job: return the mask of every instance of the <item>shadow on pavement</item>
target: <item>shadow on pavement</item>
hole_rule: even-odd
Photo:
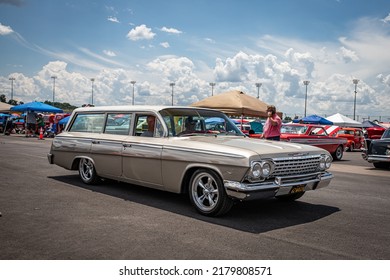
[[[71,175],[67,176],[53,176],[48,178],[68,184],[73,187],[77,187],[111,196],[156,208],[166,211],[223,226],[246,232],[255,233],[262,233],[278,229],[312,222],[320,219],[339,211],[340,208],[324,205],[313,204],[301,201],[289,202],[283,202],[275,199],[255,201],[239,202],[225,216],[219,217],[208,217],[198,214],[191,204],[186,195],[175,194],[125,183],[108,180],[104,180],[100,184],[92,186],[82,183],[78,175]]]

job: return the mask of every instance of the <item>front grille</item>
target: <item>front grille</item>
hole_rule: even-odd
[[[286,176],[300,174],[307,174],[312,173],[318,171],[319,162],[321,157],[316,155],[317,156],[312,156],[292,158],[285,158],[273,159],[275,166],[274,172],[272,174],[273,177],[280,176]]]

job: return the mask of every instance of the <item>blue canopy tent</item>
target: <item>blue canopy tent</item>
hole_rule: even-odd
[[[44,112],[61,113],[64,111],[63,110],[53,106],[40,102],[39,102],[33,101],[35,102],[31,102],[15,106],[11,107],[9,111],[25,112],[29,111],[34,112]]]
[[[326,119],[320,116],[316,115],[312,115],[299,119],[295,119],[294,118],[293,123],[298,123],[302,122],[308,124],[314,124],[329,125],[333,125],[333,122]]]
[[[362,126],[363,128],[378,127],[383,127],[379,125],[374,122],[367,120],[366,120],[362,122]]]

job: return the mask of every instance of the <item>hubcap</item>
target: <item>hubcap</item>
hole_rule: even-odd
[[[213,209],[216,205],[218,201],[219,197],[219,193],[217,183],[211,175],[207,173],[199,173],[193,181],[191,190],[192,192],[192,196],[196,205],[200,210],[205,211],[209,211]]]

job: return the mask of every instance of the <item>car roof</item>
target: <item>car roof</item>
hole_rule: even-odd
[[[177,109],[183,109],[204,110],[211,110],[216,111],[216,110],[208,108],[203,108],[187,106],[179,106],[147,105],[120,105],[118,106],[103,106],[87,107],[83,107],[75,109],[74,112],[93,112],[110,111],[114,112],[116,111],[120,112],[127,111],[137,111],[135,112],[150,111],[156,113],[164,109],[174,108]]]

